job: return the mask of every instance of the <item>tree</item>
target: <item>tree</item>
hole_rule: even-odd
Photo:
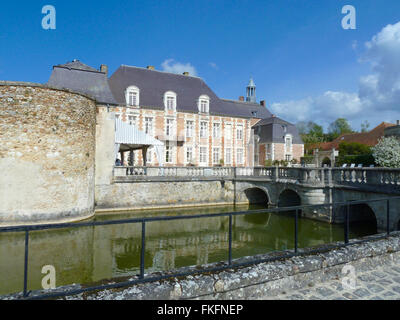
[[[352,133],[353,131],[350,125],[347,120],[348,119],[342,118],[338,118],[338,119],[331,123],[328,130],[331,135],[332,138],[334,139],[343,134],[348,133]]]
[[[366,120],[362,122],[361,125],[361,132],[367,132],[370,130],[368,130],[370,126],[370,123]]]
[[[374,147],[372,147],[373,157],[375,158],[375,162],[380,166],[383,167],[396,168],[400,168],[400,141],[394,137],[384,137],[379,140],[378,144]]]
[[[323,127],[311,121],[306,122],[302,121],[297,123],[296,126],[302,139],[305,144],[311,144],[321,142],[323,142],[324,135],[323,131]]]

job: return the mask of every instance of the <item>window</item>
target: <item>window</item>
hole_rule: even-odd
[[[117,113],[115,115],[115,119],[121,119],[121,115]]]
[[[238,165],[244,164],[243,163],[243,149],[239,148],[241,149],[237,149],[237,161],[236,161]]]
[[[176,109],[177,101],[176,103],[177,97],[176,93],[172,92],[173,91],[169,91],[165,93],[164,98],[164,103],[166,110],[175,111],[176,111]]]
[[[192,163],[193,161],[193,148],[191,147],[186,147],[186,162],[188,163]]]
[[[152,135],[153,129],[153,118],[147,117],[145,117],[145,133],[148,134]]]
[[[272,157],[272,148],[271,144],[266,144],[266,160],[273,160]]]
[[[225,151],[225,164],[230,165],[232,164],[232,152],[231,154],[232,149],[230,148],[226,148]]]
[[[168,136],[168,137],[173,135],[174,129],[174,120],[172,119],[166,119],[166,136]]]
[[[237,125],[237,140],[243,140],[243,126],[241,125]]]
[[[220,149],[218,148],[213,148],[213,164],[218,164],[220,160]]]
[[[292,160],[292,156],[290,155],[285,155],[285,160],[287,161],[291,161]]]
[[[232,125],[230,124],[226,124],[225,127],[225,139],[227,140],[231,140],[232,138]]]
[[[292,137],[290,135],[286,135],[288,136],[285,136],[285,152],[287,153],[291,153],[292,145]]]
[[[207,147],[200,147],[200,157],[199,162],[203,164],[206,164],[207,162]]]
[[[129,115],[128,118],[129,124],[132,125],[136,126],[137,117],[135,116]]]
[[[147,151],[146,157],[147,163],[151,163],[152,161],[152,150],[149,148]]]
[[[198,108],[200,113],[209,113],[209,104],[210,100],[208,96],[207,95],[203,95],[199,97],[198,104]]]
[[[200,122],[200,138],[207,138],[208,135],[207,134],[208,123],[206,122]]]
[[[166,141],[165,150],[166,157],[165,158],[166,163],[172,163],[172,146],[169,141]]]
[[[193,133],[194,123],[193,121],[187,121],[186,124],[186,137],[193,137]]]
[[[126,101],[127,105],[132,106],[139,106],[139,100],[140,92],[138,88],[134,86],[131,86],[127,88],[126,93]]]
[[[213,137],[218,139],[219,137],[220,139],[220,124],[218,123],[214,123],[213,126]]]

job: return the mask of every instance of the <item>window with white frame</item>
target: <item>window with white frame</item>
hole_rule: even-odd
[[[232,149],[230,148],[225,148],[225,164],[227,165],[231,165],[232,163]]]
[[[237,140],[243,140],[243,126],[241,125],[237,125],[237,131],[236,129],[237,133]]]
[[[174,119],[166,119],[166,128],[165,126],[166,132],[166,136],[171,137],[169,136],[173,136],[174,132]]]
[[[232,138],[232,125],[230,124],[226,124],[225,127],[225,140],[231,140]]]
[[[209,113],[209,108],[210,100],[208,96],[207,95],[203,95],[199,97],[198,104],[198,108],[200,113]]]
[[[147,163],[151,163],[153,159],[152,158],[152,153],[153,155],[152,149],[149,148],[147,151],[146,157]]]
[[[145,117],[145,133],[148,134],[152,135],[153,131],[153,118],[149,117]]]
[[[175,111],[176,111],[177,99],[177,94],[171,91],[169,91],[165,93],[164,98],[164,103],[166,110]]]
[[[207,147],[200,147],[199,158],[199,162],[202,164],[206,164],[208,162],[207,159]]]
[[[194,121],[186,121],[186,137],[191,137],[189,138],[193,137],[194,123]]]
[[[132,106],[139,106],[140,90],[135,86],[131,86],[126,89],[126,101],[127,105]]]
[[[292,160],[292,156],[287,154],[286,156],[285,154],[285,160],[287,161],[291,161]]]
[[[217,138],[216,139],[220,138],[220,123],[213,123],[213,138]]]
[[[132,125],[136,126],[137,124],[137,117],[132,115],[128,115],[128,120],[130,125]]]
[[[173,148],[170,141],[166,141],[165,148],[165,159],[166,163],[172,163],[173,152]]]
[[[285,138],[285,152],[287,153],[291,153],[292,145],[292,136],[290,135],[286,135]]]
[[[243,164],[243,150],[242,148],[238,148],[237,151],[236,164],[241,165]]]
[[[272,145],[270,144],[266,144],[266,160],[273,160],[272,157]]]
[[[121,119],[121,114],[116,113],[115,115],[115,119]]]
[[[221,158],[220,157],[220,148],[216,147],[214,147],[213,150],[213,164],[219,164]]]
[[[193,147],[189,146],[187,146],[186,149],[186,162],[188,163],[192,163],[193,161]]]
[[[200,124],[200,138],[207,138],[208,134],[207,135],[208,123],[204,121],[201,121]]]

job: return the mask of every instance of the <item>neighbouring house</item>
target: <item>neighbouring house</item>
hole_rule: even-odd
[[[100,101],[104,101],[115,113],[115,118],[122,122],[133,126],[139,131],[163,143],[164,147],[160,160],[160,152],[148,145],[135,148],[130,145],[120,149],[122,160],[129,157],[132,165],[167,166],[213,166],[217,165],[234,166],[245,166],[264,165],[265,159],[278,160],[298,160],[303,156],[304,148],[295,126],[272,115],[266,107],[265,100],[257,104],[255,83],[252,78],[246,88],[246,97],[241,97],[237,100],[220,99],[202,79],[187,73],[179,74],[157,71],[152,65],[144,68],[122,65],[108,78],[108,66],[103,65],[97,70],[78,61],[78,59],[66,64],[54,66],[53,71],[48,84],[54,87],[66,88],[94,96]],[[124,150],[130,150],[126,156]]]
[[[295,158],[298,162],[304,155],[304,144],[295,125],[292,124],[273,115],[271,117],[261,120],[253,126],[254,130],[255,148],[259,151],[255,153],[259,155],[259,157],[255,162],[260,165],[264,164],[266,160],[272,160],[270,161],[279,160],[291,161]]]
[[[338,152],[340,143],[345,142],[356,142],[371,147],[376,145],[381,138],[385,136],[385,132],[396,125],[391,123],[383,122],[373,129],[367,132],[355,133],[351,133],[343,134],[334,140],[330,142],[318,143],[313,146],[314,152],[314,160],[317,166],[322,166],[322,163],[328,160],[332,167],[335,163],[335,159],[339,154]]]

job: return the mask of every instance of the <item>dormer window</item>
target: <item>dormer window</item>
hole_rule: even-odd
[[[140,91],[138,88],[134,86],[131,86],[127,88],[126,93],[126,102],[128,106],[139,106]]]
[[[208,96],[204,95],[203,95],[199,97],[198,104],[198,108],[200,113],[209,113],[209,104],[210,100]]]
[[[176,111],[177,99],[177,94],[171,91],[169,91],[165,93],[164,97],[164,101],[165,109],[168,110],[172,111]]]

